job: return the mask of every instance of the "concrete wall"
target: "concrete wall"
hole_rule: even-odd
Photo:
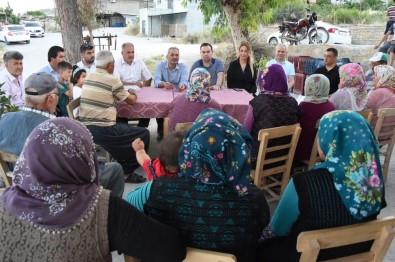
[[[114,12],[121,13],[138,15],[139,13],[139,1],[137,0],[133,1],[129,0],[115,0],[115,3],[111,2],[109,1],[111,0],[100,0],[100,8],[102,13],[116,13]]]

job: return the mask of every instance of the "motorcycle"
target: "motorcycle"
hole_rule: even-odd
[[[287,21],[283,21],[281,26],[279,28],[281,34],[280,38],[283,44],[298,45],[304,39],[308,36],[309,44],[320,44],[327,43],[329,39],[329,34],[325,28],[316,26],[316,22],[318,18],[316,13],[311,13],[310,9],[306,8],[307,13],[307,17],[299,20],[295,22]]]

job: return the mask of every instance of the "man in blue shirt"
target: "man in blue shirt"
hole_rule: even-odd
[[[210,74],[211,78],[210,85],[210,89],[216,90],[220,90],[223,82],[224,76],[224,68],[223,63],[219,60],[212,58],[213,54],[213,49],[211,44],[207,43],[203,43],[202,45],[201,43],[200,49],[201,59],[195,62],[192,66],[189,74],[191,74],[195,68],[203,68],[207,70]]]
[[[188,87],[188,71],[186,65],[182,63],[179,63],[179,49],[176,47],[170,47],[166,56],[167,60],[159,63],[156,68],[155,73],[154,80],[154,84],[156,88],[164,88],[170,90],[175,90],[182,91]],[[157,131],[158,135],[158,140],[161,140],[163,136],[163,118],[157,118],[158,127]]]
[[[59,63],[64,61],[65,57],[64,50],[62,47],[58,46],[53,46],[49,49],[48,54],[48,61],[49,63],[38,71],[39,72],[45,72],[51,74],[55,79],[57,82],[59,79],[59,75],[57,71],[57,66]]]

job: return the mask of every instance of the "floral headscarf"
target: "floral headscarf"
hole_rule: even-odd
[[[98,184],[98,163],[91,135],[87,129],[81,123],[65,118],[56,118],[44,122],[35,128],[26,140],[24,147],[15,167],[12,185],[3,195],[3,203],[6,210],[19,219],[25,220],[46,228],[53,229],[64,228],[72,225],[85,215],[97,197],[100,188]]]
[[[304,90],[305,94],[304,102],[308,102],[318,104],[328,101],[329,97],[330,84],[329,79],[325,76],[321,74],[314,74],[307,77],[307,78],[305,82],[305,86]]]
[[[280,95],[289,95],[288,88],[287,78],[285,74],[284,70],[281,65],[273,64],[268,67],[264,67],[260,72],[257,77],[257,85],[259,88],[261,94]]]
[[[344,65],[339,68],[339,74],[340,80],[339,85],[339,89],[344,89],[343,91],[348,92],[352,101],[352,107],[353,111],[360,111],[364,109],[367,102],[366,84],[365,77],[363,69],[359,64],[355,63],[349,63]]]
[[[193,125],[185,135],[184,141],[179,153],[179,158],[180,172],[182,176],[192,177],[208,185],[225,185],[235,189],[239,195],[247,195],[250,184],[250,147],[252,142],[252,138],[245,128],[236,120],[224,113],[213,109],[205,109],[197,118]]]
[[[386,87],[387,88],[391,88],[395,90],[395,70],[392,66],[384,65],[378,65],[374,67],[374,73],[378,75],[376,76],[380,79],[379,80],[377,84],[377,88],[382,88]]]
[[[378,213],[381,209],[384,198],[384,184],[380,162],[377,142],[373,132],[369,124],[362,116],[357,113],[352,111],[338,110],[326,114],[321,118],[318,132],[319,144],[323,152],[326,156],[325,161],[321,164],[317,165],[312,169],[325,168],[333,175],[334,184],[341,198],[343,203],[354,218],[359,220]]]
[[[191,73],[190,80],[190,84],[186,94],[188,100],[192,102],[203,103],[208,103],[211,101],[210,92],[210,84],[211,78],[210,74],[206,69],[202,68],[197,68]]]

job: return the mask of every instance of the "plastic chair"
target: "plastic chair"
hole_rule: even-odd
[[[272,198],[268,200],[268,202],[277,201],[279,200],[287,185],[289,180],[293,160],[301,129],[299,124],[292,125],[260,130],[258,136],[258,141],[260,141],[259,152],[258,151],[257,163],[254,176],[254,182],[257,187],[266,191]],[[278,138],[285,138],[287,137],[291,137],[289,143],[269,147],[269,141]],[[269,153],[289,149],[287,154],[277,157],[266,159],[266,154]],[[267,168],[264,167],[269,164],[275,166]],[[279,193],[276,191],[275,187],[280,187]]]
[[[354,255],[325,261],[383,261],[386,253],[390,245],[395,234],[394,226],[395,226],[395,216],[391,216],[378,220],[362,223],[346,226],[304,232],[300,233],[297,240],[297,251],[302,253],[299,262],[304,262],[317,261],[318,256],[321,249],[333,248],[367,241],[374,240],[370,251]]]

